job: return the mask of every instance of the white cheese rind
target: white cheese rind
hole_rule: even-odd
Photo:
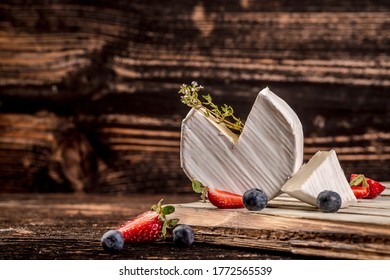
[[[346,207],[356,202],[355,195],[351,189],[342,169],[339,162],[335,150],[329,151],[319,151],[290,178],[282,188],[282,191],[306,203],[316,206],[316,200],[319,193],[325,190],[331,190],[336,192],[341,196],[342,202],[341,208]]]
[[[299,119],[295,113],[286,103],[267,88],[259,93],[246,122],[243,131],[239,137],[230,132],[224,125],[215,123],[212,117],[205,117],[202,112],[192,109],[182,123],[181,148],[181,165],[188,178],[201,181],[204,185],[240,194],[251,188],[261,188],[271,199],[280,193],[280,189],[287,179],[299,169],[303,160],[303,135],[302,126]]]

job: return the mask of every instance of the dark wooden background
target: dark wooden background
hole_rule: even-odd
[[[0,1],[0,192],[51,191],[76,191],[114,193],[144,193],[191,192],[188,180],[180,168],[179,156],[180,124],[189,109],[179,101],[177,92],[180,84],[195,81],[205,86],[218,102],[232,105],[240,117],[245,119],[258,92],[267,86],[290,104],[302,121],[305,135],[305,160],[319,150],[335,149],[347,176],[354,171],[381,180],[390,180],[390,2],[386,0],[266,1],[145,1],[87,1]]]

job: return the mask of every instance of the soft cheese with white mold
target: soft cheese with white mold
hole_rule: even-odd
[[[341,196],[342,202],[342,208],[354,203],[357,201],[353,192],[351,189],[339,162],[335,150],[329,151],[320,151],[318,152],[291,177],[282,188],[282,191],[302,201],[315,206],[317,197],[319,193],[325,190],[331,190],[336,192]]]
[[[266,87],[259,93],[249,114],[246,123],[240,136],[233,133],[222,124],[218,124],[212,116],[206,117],[202,111],[193,108],[182,122],[181,149],[181,165],[184,171],[191,180],[195,179],[210,187],[241,194],[251,188],[261,188],[267,195],[270,200],[280,193],[280,189],[287,180],[291,176],[301,167],[303,160],[303,134],[301,122],[290,106]]]

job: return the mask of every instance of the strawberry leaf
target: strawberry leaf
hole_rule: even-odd
[[[166,223],[167,228],[171,229],[172,228],[173,228],[178,224],[179,220],[180,219],[169,219],[171,220],[167,220]]]
[[[175,211],[175,207],[171,205],[166,205],[168,206],[164,206],[162,209],[162,214],[164,215],[168,215],[174,212]]]
[[[194,192],[199,193],[203,193],[204,189],[204,188],[203,184],[199,181],[195,180],[192,180],[192,187],[194,191]]]
[[[179,219],[170,219],[172,220],[168,220],[164,221],[162,228],[162,234],[164,238],[165,238],[167,231],[167,229],[170,229],[175,227],[179,221]]]
[[[196,180],[192,180],[192,187],[194,191],[194,192],[202,194],[201,195],[202,202],[206,202],[206,198],[208,190],[208,188],[201,183],[202,182]]]

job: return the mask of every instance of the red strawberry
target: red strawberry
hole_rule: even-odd
[[[120,226],[117,230],[122,233],[125,242],[149,242],[156,241],[161,235],[165,237],[166,231],[167,228],[171,228],[178,223],[178,219],[167,220],[165,216],[174,212],[175,208],[169,205],[162,207],[161,204],[162,200],[156,205],[152,206],[152,210],[151,210],[139,215],[133,219]]]
[[[165,236],[167,228],[173,228],[178,223],[178,219],[167,220],[165,216],[174,212],[175,208],[169,205],[162,207],[161,204],[162,200],[157,205],[153,205],[151,210],[144,213],[127,222],[116,230],[109,230],[101,237],[101,242],[104,249],[109,252],[114,253],[122,250],[125,242],[147,242],[156,241],[161,235]]]
[[[351,188],[356,198],[358,199],[362,198],[366,198],[369,194],[369,188],[367,187],[355,186],[351,186]]]
[[[205,186],[199,181],[193,180],[192,185],[194,191],[202,194],[201,196],[204,201],[207,195],[207,197],[211,204],[217,207],[226,209],[231,208],[245,208],[242,199],[242,195],[236,194],[221,190],[213,188],[209,188]]]
[[[370,187],[370,192],[368,196],[365,198],[369,199],[373,199],[377,197],[385,190],[385,186],[384,186],[378,182],[369,178],[367,178],[367,181]]]
[[[350,184],[351,188],[354,193],[356,198],[359,199],[364,198],[368,196],[370,192],[370,189],[365,177],[363,176],[365,175],[352,174],[350,178]]]
[[[368,189],[368,194],[363,197],[357,197],[358,198],[374,199],[378,196],[384,191],[385,187],[385,186],[374,180],[366,177],[362,174],[352,174],[350,178],[350,183],[351,187],[355,194],[356,195],[354,188],[367,189]]]
[[[208,192],[207,195],[210,202],[210,203],[219,208],[244,208],[244,205],[242,199],[242,195],[240,195],[213,188],[208,188]]]
[[[162,226],[163,222],[158,219],[158,214],[154,211],[148,211],[142,214],[141,214],[132,220],[126,223],[117,229],[117,230],[121,232],[125,242],[148,242],[157,240],[161,233]]]

